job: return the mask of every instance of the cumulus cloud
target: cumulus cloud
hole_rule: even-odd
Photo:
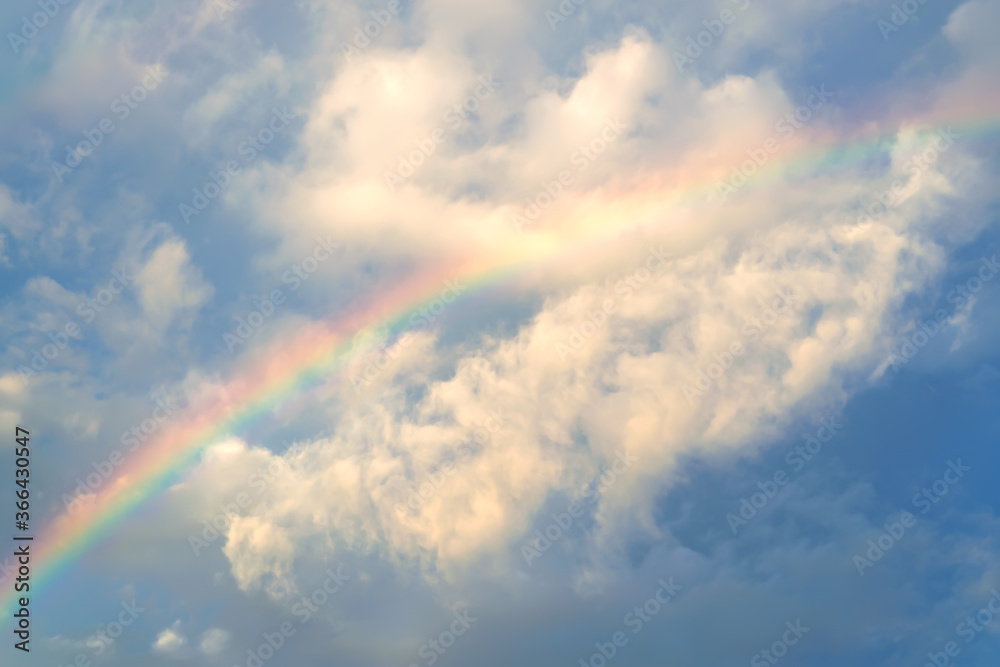
[[[808,592],[847,605],[869,583],[848,577],[855,546],[882,530],[874,487],[845,472],[803,477],[775,514],[761,517],[743,541],[723,541],[718,527],[696,520],[717,489],[677,501],[696,460],[719,466],[760,455],[808,421],[837,414],[858,395],[889,382],[900,337],[916,328],[958,253],[991,227],[995,170],[968,119],[995,111],[993,4],[976,0],[960,5],[899,68],[916,83],[902,91],[882,80],[835,88],[812,108],[813,72],[831,72],[812,33],[820,21],[868,18],[871,8],[854,1],[701,4],[585,3],[551,30],[542,3],[460,3],[444,0],[409,5],[364,46],[345,50],[376,9],[313,1],[278,14],[264,3],[245,3],[226,17],[201,0],[153,8],[144,22],[104,2],[84,2],[67,17],[67,43],[31,104],[53,110],[54,125],[79,134],[146,62],[165,61],[171,78],[145,119],[111,137],[63,189],[52,188],[37,202],[0,185],[0,262],[12,263],[44,219],[61,235],[78,235],[84,277],[33,268],[0,314],[12,335],[7,357],[21,363],[88,300],[100,298],[114,270],[134,274],[132,283],[23,394],[11,369],[0,375],[0,390],[13,402],[2,421],[36,417],[42,391],[63,407],[47,421],[86,443],[80,457],[106,457],[122,430],[149,417],[128,395],[182,394],[193,411],[246,389],[228,382],[258,377],[271,357],[330,322],[345,323],[342,363],[277,407],[255,403],[253,418],[214,429],[195,468],[172,486],[157,529],[138,527],[163,553],[123,545],[122,568],[165,568],[178,581],[176,597],[193,607],[218,594],[242,601],[207,624],[184,626],[172,606],[145,643],[163,661],[199,655],[211,661],[259,640],[253,614],[293,613],[330,563],[353,562],[361,604],[333,601],[321,611],[323,646],[300,635],[305,655],[327,655],[331,640],[357,661],[411,660],[422,640],[440,633],[418,608],[425,604],[452,613],[470,596],[504,619],[483,630],[484,644],[528,623],[551,630],[523,605],[588,625],[576,603],[584,595],[618,606],[642,597],[642,577],[686,576],[687,615],[664,612],[691,633],[723,605],[732,613],[732,641],[749,646],[768,633],[772,614],[794,614]],[[817,610],[828,642],[909,632],[975,601],[997,572],[985,514],[962,540],[936,545],[937,527],[923,524],[895,554],[916,557],[926,546],[928,567],[942,573],[973,553],[978,569],[963,574],[955,601],[938,604],[921,591],[918,607],[845,620]],[[190,226],[171,227],[179,201],[229,158],[270,107],[299,114],[276,143],[252,158]],[[632,462],[599,495],[545,562],[525,562],[522,546],[622,457]],[[398,303],[399,285],[414,292],[438,276],[472,286],[430,326],[381,326],[420,298]],[[954,353],[965,351],[991,302],[985,293],[953,312],[943,325]],[[689,68],[677,68],[676,50],[727,6],[739,17]],[[284,271],[310,253],[319,236],[346,248],[298,289]],[[263,309],[263,323],[236,355],[224,354],[223,336],[251,307]],[[394,599],[408,620],[366,621],[382,599]],[[688,660],[724,665],[721,642],[702,642]],[[86,199],[88,177],[113,184],[99,204]],[[948,48],[950,73],[920,69]],[[127,134],[157,126],[139,150]],[[58,154],[64,141],[52,138],[41,152]],[[682,518],[664,518],[676,500]],[[49,161],[33,154],[33,174]]]
[[[302,149],[307,157],[302,172],[259,171],[286,182],[258,192],[265,219],[293,210],[312,233],[335,226],[364,242],[390,228],[404,235],[379,245],[379,253],[415,255],[492,242],[502,247],[555,237],[571,246],[596,227],[619,224],[637,240],[536,273],[545,306],[509,337],[484,336],[457,357],[437,348],[408,370],[382,379],[377,407],[354,401],[345,375],[340,398],[329,406],[338,426],[335,435],[303,444],[285,455],[291,477],[230,529],[225,552],[241,585],[252,589],[268,578],[292,589],[292,562],[310,539],[331,532],[348,548],[376,551],[448,577],[486,558],[501,563],[552,494],[569,494],[624,448],[643,462],[627,484],[617,485],[603,498],[595,517],[594,551],[636,527],[656,537],[652,503],[683,454],[758,446],[803,416],[840,408],[884,360],[904,322],[898,313],[907,294],[921,291],[943,271],[946,253],[983,229],[970,215],[962,232],[933,224],[977,205],[968,174],[978,162],[963,145],[914,176],[907,161],[939,140],[934,130],[889,118],[891,162],[879,180],[905,179],[901,196],[885,214],[859,228],[857,210],[872,198],[871,175],[862,165],[846,165],[835,177],[783,170],[760,176],[726,204],[709,205],[703,196],[769,136],[797,97],[768,72],[703,84],[672,71],[669,50],[633,30],[617,43],[586,54],[582,74],[536,88],[504,84],[483,106],[473,126],[486,140],[465,142],[449,136],[394,196],[384,191],[383,171],[419,137],[439,122],[440,99],[458,98],[476,73],[462,57],[426,50],[370,53],[337,71],[309,111]],[[511,190],[530,195],[564,167],[579,177],[527,234],[509,224]],[[593,138],[607,118],[620,119],[630,131],[577,174],[571,156]],[[465,446],[471,454],[454,463],[457,471],[415,514],[394,509]],[[863,131],[818,120],[782,145],[789,161],[810,142]],[[472,436],[492,409],[510,416],[487,445],[477,445]],[[496,138],[507,108],[526,109],[505,141]],[[649,244],[672,256],[644,269]],[[447,198],[475,183],[479,198]],[[653,175],[629,173],[636,160],[648,163]],[[779,315],[771,310],[778,294],[791,295]],[[447,367],[450,377],[426,381]]]

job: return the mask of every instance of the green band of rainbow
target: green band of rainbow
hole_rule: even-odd
[[[353,344],[356,334],[374,325],[403,331],[412,314],[438,296],[446,280],[457,279],[468,285],[462,299],[495,285],[512,282],[537,269],[551,270],[600,252],[622,239],[661,234],[675,224],[680,213],[705,212],[711,207],[706,201],[727,171],[714,168],[698,175],[668,169],[649,177],[641,189],[607,197],[605,205],[574,218],[516,234],[506,244],[482,248],[463,259],[423,271],[350,313],[306,328],[291,341],[283,341],[261,354],[247,354],[241,363],[245,369],[206,403],[191,407],[145,446],[103,489],[85,505],[56,519],[45,535],[33,545],[31,594],[36,595],[129,516],[137,507],[166,488],[177,476],[190,467],[206,447],[234,433],[245,433],[257,420],[336,369],[337,365],[366,350]],[[852,165],[883,151],[895,135],[874,135],[854,139],[849,143],[828,138],[819,145],[798,140],[757,173],[748,187],[758,188],[782,181],[785,176]],[[951,122],[963,135],[981,138],[997,129],[996,113],[969,113],[964,123]],[[10,620],[18,595],[10,588],[2,596],[3,617]],[[738,150],[731,159],[720,162],[727,168],[746,159]],[[918,126],[933,128],[947,123],[925,121]]]

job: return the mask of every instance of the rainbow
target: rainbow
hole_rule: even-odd
[[[746,159],[743,147],[729,156],[713,156],[712,164],[696,174],[679,170],[659,172],[631,192],[603,192],[603,205],[555,224],[530,228],[507,244],[485,248],[460,259],[422,271],[363,305],[331,320],[319,322],[300,331],[291,342],[285,340],[262,353],[248,353],[242,361],[244,369],[213,395],[190,406],[132,457],[98,493],[55,519],[42,537],[33,543],[31,595],[45,590],[101,539],[124,522],[138,507],[162,491],[193,465],[204,449],[234,433],[247,432],[260,419],[335,370],[340,365],[367,350],[357,343],[358,333],[375,326],[397,333],[403,330],[412,315],[435,300],[449,279],[465,283],[464,299],[491,286],[517,281],[535,270],[556,268],[592,253],[596,256],[613,243],[662,231],[678,215],[710,207],[708,200],[732,166]],[[846,143],[828,135],[810,143],[801,138],[761,169],[751,188],[779,182],[790,169],[801,173],[867,159],[891,143],[895,134],[870,132]],[[968,113],[964,123],[952,123],[958,131],[977,137],[995,131],[997,114]],[[3,617],[10,620],[18,596],[11,585],[2,598]],[[930,117],[919,123],[909,122],[904,125],[929,129],[948,124]]]

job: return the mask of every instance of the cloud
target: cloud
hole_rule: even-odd
[[[332,534],[343,549],[379,552],[400,563],[416,564],[427,577],[457,577],[474,567],[509,571],[508,555],[552,496],[570,494],[624,448],[642,462],[629,484],[616,485],[600,500],[586,560],[622,546],[623,535],[636,530],[658,538],[652,504],[684,455],[759,446],[804,416],[839,409],[879,366],[905,323],[897,316],[907,294],[921,292],[943,272],[947,253],[982,230],[982,219],[956,213],[977,206],[972,182],[961,177],[978,163],[964,145],[917,176],[906,175],[907,159],[936,140],[935,133],[887,118],[889,165],[878,179],[906,178],[905,197],[862,235],[855,234],[857,203],[870,199],[872,176],[864,165],[844,164],[833,177],[776,166],[723,206],[690,199],[684,189],[703,193],[770,135],[796,98],[771,73],[727,78],[710,86],[676,78],[668,51],[640,31],[627,31],[620,41],[585,54],[582,73],[534,90],[505,84],[473,123],[476,131],[495,138],[506,108],[525,108],[506,138],[462,143],[449,138],[395,197],[383,192],[380,171],[414,139],[398,128],[433,129],[443,100],[458,95],[473,73],[460,55],[446,56],[428,49],[367,55],[336,72],[317,98],[302,136],[306,158],[302,172],[261,166],[257,175],[286,182],[255,191],[264,222],[294,211],[310,234],[335,227],[365,244],[391,228],[394,240],[378,243],[376,256],[420,256],[492,241],[503,248],[562,231],[570,247],[592,229],[619,224],[636,239],[540,272],[534,284],[545,305],[508,337],[479,336],[461,350],[439,348],[380,380],[378,407],[352,399],[346,375],[328,408],[337,433],[304,443],[284,455],[290,477],[230,528],[225,551],[239,585],[250,591],[270,579],[273,592],[295,589],[292,563],[321,535]],[[526,237],[506,222],[510,190],[529,191],[571,164],[574,148],[591,139],[609,116],[634,129],[592,163]],[[395,508],[465,446],[473,452],[416,515],[401,516]],[[781,146],[791,161],[802,147],[841,131],[847,141],[861,128],[831,128],[821,118]],[[493,408],[511,416],[489,445],[476,446],[472,435]],[[644,269],[649,245],[667,249],[674,257],[653,271]],[[961,217],[971,224],[960,233],[943,229],[924,216],[933,209],[935,221]],[[771,310],[776,294],[792,293],[791,307],[776,315]],[[648,161],[653,174],[634,174],[636,159]],[[479,198],[456,196],[474,181]]]
[[[16,241],[27,241],[40,226],[29,204],[16,201],[14,195],[7,185],[0,184],[0,230],[5,230],[0,232],[0,265],[11,267],[10,260],[6,253],[9,243],[8,239],[12,238]]]
[[[190,130],[187,136],[193,147],[205,144],[218,124],[244,109],[252,101],[255,94],[259,96],[263,87],[266,91],[267,99],[273,99],[276,95],[282,97],[287,94],[288,73],[284,69],[283,59],[277,53],[269,53],[261,56],[253,66],[222,78],[206,92],[202,98],[192,104],[185,115],[185,124]]]
[[[153,646],[154,651],[167,654],[175,654],[187,644],[187,638],[180,632],[181,624],[179,620],[158,634]]]
[[[192,470],[110,556],[109,569],[169,579],[170,610],[240,600],[195,629],[159,616],[149,664],[201,657],[210,661],[261,642],[258,622],[290,614],[331,562],[350,562],[357,578],[321,612],[323,625],[300,634],[281,659],[308,665],[335,645],[348,662],[409,664],[422,642],[441,633],[437,612],[474,600],[486,618],[449,659],[510,664],[495,648],[499,638],[534,638],[540,664],[566,660],[566,645],[550,645],[554,623],[591,644],[599,624],[585,600],[613,613],[648,598],[647,583],[672,573],[685,582],[684,612],[665,612],[662,623],[698,640],[678,649],[670,632],[644,633],[650,664],[669,650],[692,663],[728,664],[730,644],[752,656],[780,616],[812,612],[818,646],[878,653],[887,641],[960,613],[995,579],[991,516],[976,516],[953,541],[942,524],[926,522],[891,555],[912,567],[879,566],[877,583],[856,578],[849,557],[883,525],[885,493],[856,470],[805,477],[739,540],[729,540],[723,519],[699,514],[731,488],[756,482],[742,473],[715,485],[695,473],[757,456],[816,417],[834,415],[872,387],[892,384],[885,359],[914,327],[968,245],[992,229],[996,176],[989,142],[959,126],[955,144],[915,174],[909,166],[938,142],[937,129],[996,109],[990,3],[968,2],[949,15],[939,38],[906,59],[908,81],[857,82],[826,57],[817,22],[871,13],[857,1],[753,3],[690,69],[678,70],[672,53],[729,4],[584,3],[552,32],[543,13],[559,4],[414,2],[349,60],[341,46],[380,9],[312,1],[288,10],[249,2],[224,19],[202,0],[149,8],[141,19],[106,2],[85,2],[71,12],[24,116],[49,119],[12,148],[36,179],[65,143],[100,117],[149,61],[163,62],[171,73],[163,89],[65,185],[14,181],[0,189],[0,258],[24,277],[0,311],[9,342],[0,387],[12,404],[0,417],[46,431],[65,462],[40,498],[57,499],[152,411],[148,397],[167,393],[198,410],[299,334],[369,307],[379,320],[347,344],[345,362],[279,406],[213,442]],[[300,116],[188,226],[170,227],[180,203],[254,131],[262,109],[286,106]],[[381,302],[386,290],[451,266],[472,289],[460,302],[401,346],[382,324],[412,304]],[[319,235],[347,248],[272,314],[250,345],[229,356],[221,336],[310,251]],[[39,377],[22,389],[16,369],[90,299],[101,298],[115,270],[136,278]],[[621,456],[636,460],[593,500],[543,559],[527,564],[521,551]],[[978,341],[994,300],[985,292],[945,324],[938,365],[948,369]],[[810,98],[814,73],[849,83],[799,126],[780,124]],[[972,560],[944,602],[932,587],[906,588],[916,569],[948,580]],[[844,615],[868,589],[890,599],[875,613]],[[384,342],[393,352],[371,383],[358,384]],[[858,215],[889,190],[895,201],[863,225]],[[723,202],[718,187],[741,169],[752,174]],[[192,555],[190,539],[226,525]],[[777,136],[780,147],[760,165],[760,147]],[[674,502],[684,519],[664,518]]]
[[[223,652],[227,646],[231,635],[225,630],[218,628],[210,628],[203,633],[199,647],[202,653],[207,656],[216,656]]]
[[[170,240],[157,247],[146,263],[139,271],[136,278],[136,285],[139,291],[138,298],[146,316],[154,327],[161,330],[171,325],[179,315],[199,309],[212,295],[212,288],[203,282],[201,272],[192,266],[184,242],[179,240]]]

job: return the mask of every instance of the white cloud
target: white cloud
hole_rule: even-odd
[[[904,168],[912,148],[921,149],[934,138],[923,129],[978,103],[993,71],[975,65],[951,83],[928,82],[924,109],[853,126],[834,102],[786,143],[769,166],[725,205],[708,205],[704,190],[747,158],[802,95],[773,70],[726,76],[725,70],[763,47],[787,57],[807,49],[800,28],[842,2],[794,2],[777,9],[759,3],[697,67],[704,79],[675,71],[671,43],[630,27],[600,26],[606,37],[565,57],[547,51],[577,30],[568,23],[542,48],[523,37],[533,23],[549,37],[541,7],[527,3],[478,5],[438,0],[393,23],[371,48],[347,63],[336,39],[367,18],[367,11],[316,2],[302,6],[326,17],[305,63],[268,52],[223,75],[173,62],[171,85],[186,91],[177,144],[205,155],[232,154],[223,123],[263,90],[286,94],[297,77],[316,85],[302,131],[286,165],[274,154],[253,164],[212,207],[246,212],[246,227],[269,240],[263,256],[247,260],[255,279],[274,282],[270,268],[301,258],[317,234],[332,234],[352,250],[309,285],[326,298],[316,319],[377,295],[403,271],[456,258],[488,271],[532,259],[530,277],[514,286],[523,297],[516,322],[487,322],[481,331],[424,331],[360,397],[351,382],[364,360],[353,358],[310,397],[320,403],[306,422],[278,414],[273,420],[298,431],[321,424],[288,451],[279,454],[232,439],[211,449],[193,475],[172,489],[181,521],[196,526],[246,488],[249,474],[279,460],[282,469],[210,548],[244,593],[262,589],[277,599],[298,591],[308,565],[351,553],[419,574],[440,590],[457,581],[525,581],[518,548],[552,498],[572,494],[624,449],[639,461],[624,481],[606,490],[567,570],[582,588],[612,580],[631,540],[671,541],[653,509],[685,455],[751,450],[803,419],[834,412],[861,387],[909,324],[904,300],[934,284],[955,248],[978,235],[993,177],[965,141],[917,179]],[[116,379],[144,378],[149,367],[164,375],[189,349],[164,332],[188,329],[215,293],[194,260],[196,244],[158,225],[134,229],[117,257],[138,265],[135,289],[94,326],[117,360]],[[394,194],[387,191],[384,174],[437,127],[447,127],[443,114],[492,73],[502,82]],[[70,374],[50,380],[66,429],[99,439],[118,402],[91,398],[110,389],[93,380],[81,387]],[[845,163],[820,175],[798,161],[811,147],[858,143],[888,135],[875,166]],[[971,2],[954,14],[943,34],[967,57],[986,61],[988,8]],[[882,182],[905,179],[902,200],[861,234],[854,234],[858,208]],[[553,205],[520,234],[509,219],[566,168],[574,177]],[[224,392],[230,372],[214,358],[179,381],[197,399]],[[213,19],[205,2],[191,29],[221,36],[208,50],[231,67],[223,51],[255,39]],[[253,342],[256,350],[311,323],[294,299]],[[571,157],[613,117],[627,129],[581,172]],[[87,73],[70,93],[97,108],[125,74],[92,87],[102,55],[83,60]],[[125,20],[101,29],[91,2],[71,25],[105,46],[136,26]],[[69,309],[78,297],[47,277],[31,279],[24,295]],[[793,306],[752,337],[744,327],[765,313],[776,292],[791,289]],[[677,556],[721,569],[740,593],[739,558],[727,552],[715,560],[685,552]],[[735,341],[746,351],[706,389],[691,390]],[[714,11],[690,2],[668,28],[684,36]],[[230,642],[230,632],[212,627],[193,640],[205,656],[219,655]],[[176,656],[187,643],[179,621],[157,635],[154,650]],[[647,278],[635,278],[651,244],[673,255]],[[871,528],[851,506],[831,518],[858,532]],[[792,566],[785,543],[761,555],[773,570]],[[429,482],[435,488],[413,513],[397,509]],[[586,31],[604,8],[593,5],[572,18]],[[829,565],[830,553],[797,547],[792,552]],[[496,413],[503,421],[480,443],[476,435]],[[175,25],[165,39],[175,46],[188,40]],[[0,196],[0,212],[28,213]],[[214,595],[233,583],[214,572]],[[64,61],[50,80],[73,79]],[[610,300],[615,311],[587,332]],[[124,51],[121,73],[141,60]],[[0,390],[11,394],[16,375],[5,375]],[[36,325],[44,331],[55,319],[40,312]],[[440,474],[439,466],[455,457],[455,473]],[[811,512],[832,499],[812,499]],[[224,349],[217,339],[203,349]]]
[[[242,111],[245,106],[252,101],[252,96],[261,88],[272,88],[265,91],[269,98],[286,96],[287,92],[289,73],[284,70],[284,60],[274,52],[262,55],[253,65],[224,77],[218,81],[198,100],[188,107],[184,120],[187,130],[185,134],[192,147],[204,145],[216,129],[216,125],[233,114]]]
[[[171,325],[181,312],[198,310],[211,296],[214,290],[202,280],[201,271],[192,266],[184,242],[179,240],[168,240],[155,249],[145,265],[139,271],[136,278],[136,285],[139,291],[138,298],[146,316],[154,327],[161,330]]]
[[[181,624],[179,620],[174,622],[169,628],[165,629],[158,634],[152,648],[157,652],[168,654],[175,654],[186,645],[187,641],[186,637],[180,632]]]
[[[29,204],[16,201],[10,189],[7,185],[0,183],[0,266],[12,266],[6,253],[9,237],[13,237],[14,240],[21,241],[28,239],[31,233],[40,227]]]
[[[757,445],[799,416],[838,408],[878,365],[892,344],[902,300],[941,273],[948,248],[979,231],[975,221],[960,235],[928,225],[922,215],[932,207],[944,220],[951,204],[939,195],[971,195],[963,182],[949,177],[976,164],[961,146],[907,187],[905,200],[859,237],[853,235],[856,201],[871,196],[871,175],[851,166],[832,178],[779,171],[760,177],[726,205],[711,207],[687,194],[724,177],[769,135],[794,100],[771,73],[724,79],[712,88],[674,75],[668,50],[632,30],[619,43],[587,54],[584,74],[545,85],[507,82],[483,107],[475,129],[485,140],[464,146],[449,137],[395,196],[384,191],[383,171],[440,121],[442,102],[460,96],[477,73],[463,57],[427,49],[368,53],[335,73],[316,99],[303,134],[304,171],[264,167],[249,188],[264,216],[281,225],[290,213],[304,224],[291,234],[311,235],[334,228],[371,247],[378,257],[440,255],[462,248],[502,256],[505,248],[558,240],[570,246],[597,230],[619,225],[636,238],[539,272],[535,284],[546,306],[514,335],[454,354],[440,350],[404,359],[379,383],[379,406],[353,400],[347,373],[330,411],[338,432],[289,452],[290,479],[271,488],[265,502],[233,524],[225,550],[240,585],[249,590],[270,579],[273,590],[294,589],[292,565],[305,542],[329,531],[355,550],[386,549],[390,559],[421,562],[426,572],[455,573],[485,557],[499,566],[551,493],[573,490],[623,447],[643,461],[630,483],[615,486],[602,501],[594,545],[636,526],[655,534],[650,504],[681,453]],[[513,191],[528,195],[570,162],[570,156],[611,115],[634,130],[593,162],[530,233],[519,235],[509,223]],[[393,509],[475,430],[492,407],[512,416],[500,432],[424,504],[418,516],[403,519]],[[645,252],[641,240],[664,246],[676,257],[626,300],[614,287],[620,276],[635,271]],[[685,391],[735,341],[748,348],[737,364],[692,403]],[[752,340],[743,332],[749,318],[759,317],[776,291],[794,290],[794,307]],[[607,299],[617,300],[617,312],[572,354],[561,357],[556,344],[567,344]],[[819,119],[782,145],[784,161],[830,131]],[[526,111],[503,140],[497,133],[515,107]],[[886,178],[903,175],[904,161],[899,147]],[[477,200],[454,195],[473,182],[485,195]],[[911,144],[913,130],[890,125],[902,146]],[[455,368],[449,379],[427,381],[443,368]],[[414,406],[406,396],[420,387],[427,388]],[[636,162],[649,163],[649,171],[636,173]]]

